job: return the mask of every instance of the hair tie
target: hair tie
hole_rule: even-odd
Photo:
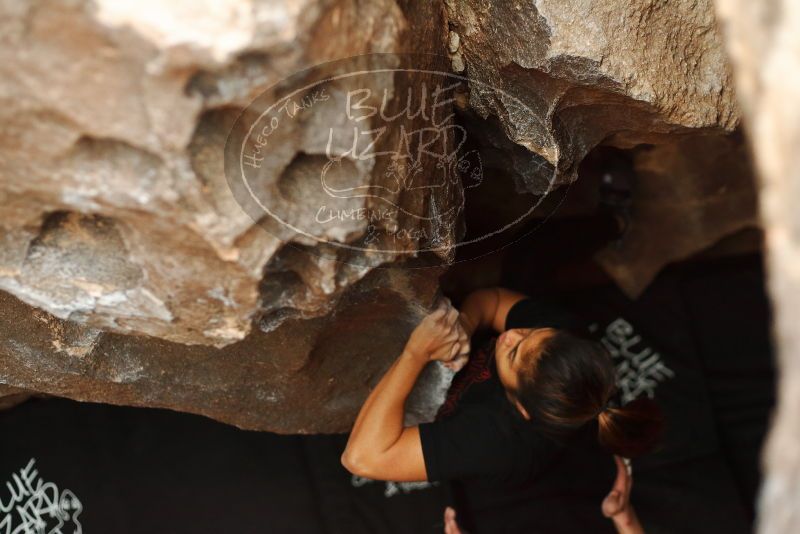
[[[594,417],[599,417],[600,415],[610,409],[619,407],[618,406],[618,404],[615,399],[609,398],[603,406],[597,413]]]

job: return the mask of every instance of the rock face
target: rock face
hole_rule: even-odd
[[[189,346],[155,338],[98,332],[31,307],[5,293],[1,293],[0,324],[3,340],[2,362],[5,379],[21,388],[82,400],[139,406],[164,407],[208,416],[243,428],[289,433],[348,431],[355,412],[373,385],[400,351],[414,326],[422,317],[427,304],[422,296],[436,291],[436,279],[425,275],[409,279],[407,269],[378,269],[348,289],[339,301],[336,316],[304,320],[290,319],[269,335],[255,329],[243,340],[222,349],[206,346]],[[413,406],[417,414],[431,414],[424,397]],[[438,381],[433,375],[428,391],[436,392]],[[419,295],[419,304],[408,301],[415,292]]]
[[[446,0],[452,68],[461,69],[471,82],[469,105],[475,115],[493,119],[494,127],[474,129],[483,146],[503,153],[501,168],[514,176],[517,192],[548,193],[554,184],[568,184],[576,180],[579,165],[596,146],[603,145],[632,149],[639,177],[635,184],[632,229],[622,246],[604,250],[597,259],[630,297],[637,296],[665,264],[683,259],[736,230],[757,224],[752,171],[743,143],[728,137],[740,121],[729,69],[715,24],[711,0],[662,3],[648,0],[590,2],[576,1],[497,2],[488,0]]]
[[[740,137],[709,134],[678,137],[674,142],[634,149],[633,160],[636,180],[629,231],[621,241],[599,252],[596,259],[628,295],[639,295],[666,264],[686,257],[714,244],[724,236],[758,225],[755,185],[746,146]]]
[[[440,12],[421,8],[404,14],[402,2],[380,1],[363,4],[348,1],[278,2],[239,0],[222,2],[155,2],[126,6],[113,2],[2,2],[1,36],[0,205],[0,286],[18,314],[6,313],[3,327],[14,332],[4,341],[0,381],[14,386],[81,399],[168,407],[205,414],[242,426],[282,431],[343,430],[369,379],[401,348],[396,345],[436,295],[436,270],[374,269],[382,264],[403,263],[408,254],[344,254],[292,234],[284,228],[264,228],[238,202],[225,174],[224,146],[236,118],[255,97],[270,93],[272,86],[311,65],[358,54],[434,51],[443,47]],[[268,179],[280,192],[282,205],[300,209],[310,200],[284,183],[304,183],[304,165],[321,150],[312,125],[300,125],[274,148],[270,161],[278,162]],[[328,237],[330,242],[365,233],[367,224],[345,222]],[[347,317],[345,299],[360,299],[363,314],[349,327],[331,316]],[[376,183],[383,175],[369,169],[356,175],[357,185]],[[339,345],[326,338],[350,329],[358,339]],[[403,208],[423,203],[422,195],[409,194],[397,201]],[[312,414],[318,402],[334,412]],[[331,383],[333,401],[320,397]],[[358,358],[361,378],[349,371]],[[310,356],[332,348],[337,356]],[[308,389],[287,378],[296,375]]]
[[[736,83],[760,179],[760,204],[765,230],[769,284],[775,316],[775,333],[780,371],[778,406],[766,448],[765,461],[766,475],[759,508],[758,532],[773,534],[788,534],[800,530],[800,513],[796,505],[800,496],[799,426],[797,415],[800,404],[800,339],[797,327],[800,322],[800,273],[797,268],[800,255],[800,212],[796,209],[800,187],[800,112],[796,106],[787,104],[800,99],[800,8],[796,2],[780,0],[749,2],[741,0],[716,0],[716,7],[736,75]]]
[[[368,391],[438,294],[437,279],[464,230],[462,190],[482,182],[481,160],[513,177],[515,193],[539,195],[576,179],[579,162],[600,143],[634,150],[641,181],[637,228],[623,248],[603,255],[604,265],[631,295],[640,290],[660,267],[753,222],[749,178],[740,145],[728,137],[739,121],[709,2],[581,2],[448,0],[443,3],[405,0],[255,0],[136,2],[45,0],[35,3],[0,1],[0,287],[2,291],[0,385],[91,401],[166,407],[205,415],[243,427],[284,432],[345,431]],[[338,78],[318,100],[308,84],[316,76],[341,74],[337,60],[354,56],[350,68],[370,54],[393,67],[413,66],[421,75]],[[446,75],[458,82],[440,109],[448,119],[403,112],[413,90],[438,88],[433,78]],[[346,151],[353,127],[360,141],[379,150],[406,144],[418,159],[367,160]],[[242,130],[270,116],[268,102],[284,102],[299,90],[300,107],[274,136],[269,129]],[[669,246],[641,252],[665,214],[675,220]],[[463,129],[479,148],[460,159],[434,157],[455,149]],[[384,133],[374,123],[378,107],[383,114],[407,119]],[[455,106],[466,125],[462,130],[447,113]],[[370,96],[353,104],[354,90],[370,89]],[[322,206],[335,225],[314,218]],[[319,195],[319,178],[327,179],[323,207]],[[376,222],[370,216],[389,204],[392,208]],[[248,155],[253,175],[241,179]],[[664,201],[661,194],[674,181],[679,184]],[[413,53],[410,65],[393,54]],[[410,235],[398,245],[398,226]],[[684,208],[686,197],[704,200]],[[247,140],[260,148],[247,153]],[[707,179],[721,165],[726,172]]]
[[[715,30],[711,1],[682,1],[666,3],[649,0],[607,1],[601,2],[544,0],[525,2],[496,2],[488,0],[445,0],[452,41],[458,44],[451,53],[453,68],[463,67],[471,82],[470,106],[482,116],[497,115],[508,138],[539,155],[541,166],[527,165],[540,174],[525,176],[533,188],[542,183],[542,177],[566,183],[575,179],[578,164],[592,148],[602,142],[634,144],[659,141],[663,134],[687,133],[697,129],[732,131],[739,118],[720,38]],[[533,114],[522,108],[513,97],[518,98]]]
[[[0,150],[3,238],[0,287],[58,317],[121,333],[144,334],[182,343],[223,346],[245,338],[260,307],[259,285],[266,265],[278,263],[293,251],[283,247],[294,236],[262,231],[238,205],[227,184],[222,163],[222,149],[233,120],[257,94],[304,67],[344,55],[397,52],[407,20],[394,1],[373,3],[363,10],[347,2],[212,2],[199,6],[192,2],[153,3],[128,7],[102,2],[44,2],[38,6],[4,3],[2,36],[3,110]],[[303,317],[324,316],[338,292],[372,268],[347,271],[345,262],[322,262],[306,254],[305,264],[289,266],[287,272],[318,271],[294,298]],[[272,179],[276,181],[295,156],[313,152],[314,144],[299,130],[272,153],[286,155]],[[354,36],[356,23],[364,41],[331,42],[330,36]],[[374,179],[367,173],[358,177],[364,184]],[[303,199],[289,198],[283,202],[302,203]],[[379,256],[374,264],[394,259]]]

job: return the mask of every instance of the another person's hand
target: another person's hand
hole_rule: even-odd
[[[633,475],[630,468],[630,463],[618,456],[613,456],[617,466],[617,477],[611,490],[603,501],[602,507],[603,515],[614,521],[614,525],[620,534],[644,534],[644,530],[630,502],[631,492],[633,485]],[[456,521],[456,511],[448,506],[444,511],[444,534],[463,534]]]
[[[617,467],[617,476],[611,491],[604,499],[601,506],[604,516],[612,520],[619,534],[644,534],[643,529],[630,502],[630,495],[632,487],[632,473],[629,462],[618,456],[614,456]]]
[[[465,338],[458,322],[458,311],[450,305],[448,300],[439,305],[436,310],[426,316],[414,330],[406,344],[405,350],[415,358],[427,361],[434,360],[449,362],[458,356],[462,349],[462,345]]]
[[[463,534],[459,527],[456,521],[456,514],[455,510],[451,507],[446,507],[444,514],[444,534]]]
[[[645,534],[630,502],[630,494],[632,487],[632,474],[629,464],[619,456],[614,456],[617,467],[617,476],[611,491],[604,499],[601,506],[604,516],[612,520],[619,534]],[[455,509],[447,507],[444,513],[444,534],[463,534],[457,523]]]

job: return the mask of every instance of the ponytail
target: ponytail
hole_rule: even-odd
[[[628,458],[639,456],[654,448],[662,434],[663,420],[661,411],[655,402],[647,398],[636,399],[621,407],[608,404],[616,392],[616,371],[610,354],[600,343],[580,337],[563,330],[556,330],[533,350],[523,355],[522,368],[519,373],[516,391],[511,392],[524,408],[533,424],[555,439],[561,439],[578,428],[596,419],[598,423],[598,441],[603,448],[612,453]]]
[[[613,454],[628,458],[636,457],[648,452],[654,448],[660,438],[663,431],[663,417],[660,409],[655,402],[647,398],[639,398],[619,408],[613,407],[607,407],[598,414],[598,439],[602,447]]]

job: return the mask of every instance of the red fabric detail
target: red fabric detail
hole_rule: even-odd
[[[458,405],[460,399],[471,385],[489,380],[492,376],[491,362],[493,354],[494,342],[493,338],[490,343],[471,354],[468,362],[465,366],[454,378],[448,391],[445,401],[439,409],[436,416],[437,420],[454,412]]]

